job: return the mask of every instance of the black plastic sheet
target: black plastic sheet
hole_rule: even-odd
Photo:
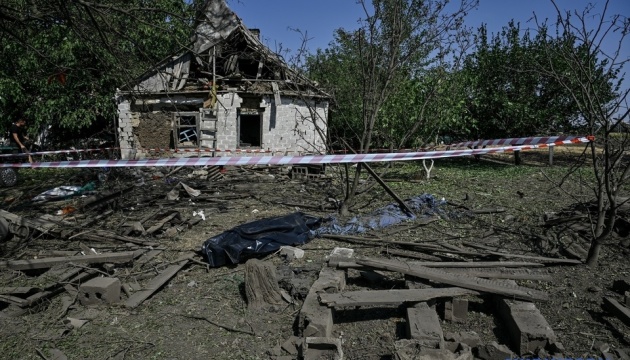
[[[321,225],[322,219],[298,212],[284,216],[263,219],[241,225],[220,234],[205,241],[201,250],[210,265],[214,267],[238,263],[247,258],[275,252],[283,246],[293,246],[305,244],[315,237],[314,231]]]

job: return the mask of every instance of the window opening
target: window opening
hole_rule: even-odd
[[[198,123],[199,113],[190,113],[175,113],[174,126],[175,126],[174,133],[176,148],[198,147]]]

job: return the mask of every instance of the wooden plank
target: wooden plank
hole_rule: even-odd
[[[17,305],[21,307],[23,307],[28,305],[28,300],[14,296],[8,295],[4,295],[0,294],[0,302],[2,302]]]
[[[390,255],[405,257],[411,258],[428,261],[438,262],[442,261],[442,259],[438,257],[431,255],[421,253],[413,252],[402,251],[394,249],[386,249],[388,250],[383,250],[382,253]]]
[[[36,287],[0,287],[0,294],[6,295],[7,294],[13,294],[11,295],[19,294],[24,295],[29,293],[41,291],[41,289]]]
[[[10,223],[14,224],[18,226],[25,226],[29,228],[37,230],[43,233],[46,233],[57,226],[56,224],[38,219],[31,219],[19,216],[4,210],[0,210],[0,216],[6,219]]]
[[[159,221],[153,226],[149,228],[146,232],[148,234],[152,234],[161,229],[164,225],[166,223],[178,216],[180,216],[180,212],[176,211]]]
[[[24,270],[49,268],[59,264],[64,264],[72,262],[77,263],[105,263],[109,262],[116,263],[131,261],[134,257],[134,252],[130,251],[125,252],[111,253],[93,255],[46,258],[41,259],[19,260],[4,261],[0,262],[0,269]]]
[[[602,307],[607,311],[613,314],[628,326],[630,326],[630,309],[622,305],[614,299],[609,297],[604,297]]]
[[[450,261],[440,262],[407,262],[392,260],[378,260],[382,262],[384,261],[391,264],[398,265],[409,266],[407,265],[420,266],[430,268],[491,268],[504,267],[508,268],[519,267],[525,267],[529,268],[538,267],[543,267],[544,265],[540,263],[520,262],[487,261],[455,262]],[[340,261],[335,265],[340,268],[362,268],[365,267],[353,261]]]
[[[373,268],[393,271],[425,279],[468,289],[508,296],[518,299],[533,301],[534,300],[548,300],[548,295],[544,292],[528,288],[516,286],[509,286],[503,283],[499,284],[491,280],[475,277],[465,276],[461,274],[453,274],[442,271],[421,266],[401,265],[388,264],[387,262],[369,259],[356,260],[356,264],[367,266]]]
[[[463,244],[470,247],[477,248],[485,250],[488,254],[510,258],[517,258],[534,260],[543,262],[547,263],[570,264],[583,264],[582,260],[568,259],[564,259],[544,257],[528,255],[513,254],[501,252],[490,250],[488,246],[480,245],[468,242],[463,242]]]
[[[146,241],[131,237],[118,235],[104,230],[98,230],[95,232],[97,236],[100,236],[105,238],[131,243],[144,246],[157,246],[157,244],[155,243]]]
[[[278,85],[275,81],[271,83],[272,87],[272,91],[274,96],[274,102],[275,106],[280,106],[282,103]]]
[[[188,264],[190,257],[195,256],[192,254],[186,256],[186,259],[179,261],[175,264],[170,266],[157,276],[152,279],[143,290],[136,292],[125,302],[125,306],[129,308],[135,308],[141,304],[164,285],[184,267]]]
[[[339,293],[320,293],[319,298],[320,302],[334,308],[352,306],[378,306],[397,305],[410,302],[422,302],[437,298],[448,297],[453,297],[467,295],[480,295],[477,291],[453,287],[451,288],[404,289],[386,290],[375,290],[355,291]]]
[[[553,281],[553,277],[549,273],[534,272],[528,269],[512,269],[490,268],[444,268],[443,271],[455,274],[459,274],[490,279],[502,279],[523,280],[546,281]]]
[[[400,207],[407,215],[412,216],[414,215],[413,212],[405,203],[376,173],[367,163],[360,163],[367,171],[392,198],[398,203]]]
[[[163,251],[161,250],[150,250],[144,254],[137,260],[135,262],[136,265],[140,265],[141,266],[145,264],[158,255]]]

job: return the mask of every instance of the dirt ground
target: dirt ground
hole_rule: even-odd
[[[139,306],[131,309],[118,305],[86,307],[75,301],[69,307],[61,294],[53,297],[19,317],[0,316],[0,353],[4,359],[53,359],[55,348],[71,359],[268,359],[278,354],[278,347],[298,331],[297,316],[307,287],[293,290],[294,302],[275,312],[249,311],[244,291],[244,264],[212,268],[195,261],[177,273],[167,284]],[[477,160],[470,158],[437,160],[428,181],[419,163],[397,163],[383,178],[401,198],[428,193],[461,206],[443,205],[452,216],[415,228],[403,223],[394,234],[391,228],[362,234],[397,241],[453,245],[465,248],[463,241],[500,247],[505,252],[563,258],[572,258],[566,251],[568,238],[588,250],[588,236],[575,227],[543,227],[545,214],[561,214],[579,201],[591,200],[588,168],[574,173],[561,188],[557,187],[581,148],[557,148],[553,167],[547,166],[547,152],[523,152],[524,165],[514,166],[509,155],[493,155]],[[125,224],[147,218],[148,214],[167,210],[180,212],[182,219],[196,219],[202,209],[206,219],[167,236],[161,230],[148,237],[126,232],[142,240],[152,240],[162,252],[146,265],[130,264],[118,265],[113,269],[95,268],[121,278],[125,283],[144,285],[161,270],[190,251],[198,252],[206,239],[246,222],[300,211],[323,218],[334,214],[333,205],[342,197],[337,168],[328,167],[326,178],[306,180],[289,178],[286,168],[229,168],[220,180],[207,180],[199,169],[182,169],[169,175],[170,169],[112,169],[97,190],[117,189],[136,184],[133,190],[100,208],[75,212],[66,216],[65,222],[79,224],[112,209],[113,214],[85,229],[73,228],[74,234],[105,229],[122,235]],[[606,245],[596,269],[581,265],[552,265],[544,267],[553,277],[553,281],[516,281],[521,285],[548,292],[550,301],[535,302],[566,350],[565,357],[601,356],[600,346],[607,343],[611,349],[630,348],[630,328],[601,308],[604,295],[623,301],[623,297],[614,286],[616,280],[630,277],[630,241],[619,233]],[[395,341],[405,337],[405,313],[403,307],[361,307],[334,311],[334,337],[342,339],[345,359],[392,359]],[[23,216],[50,215],[69,206],[79,208],[81,197],[37,204],[29,201],[33,196],[59,185],[83,185],[99,176],[97,170],[56,171],[39,169],[22,172],[20,186],[0,191],[1,209]],[[282,274],[291,273],[313,283],[326,258],[335,247],[353,247],[356,256],[396,258],[385,253],[392,245],[374,241],[355,243],[317,238],[300,247],[306,252],[303,259],[288,261],[276,253],[261,258],[275,265],[282,284]],[[123,243],[101,243],[70,236],[66,238],[38,235],[4,246],[3,260],[31,258],[55,251],[81,251],[80,242],[101,252],[139,248]],[[503,323],[497,320],[490,296],[471,297],[470,311],[465,325],[441,321],[444,332],[474,331],[486,342],[509,343]],[[0,271],[0,288],[44,285],[46,271]],[[398,289],[406,287],[402,276],[387,272],[388,279],[371,284],[354,270],[348,270],[347,289]],[[378,184],[360,196],[352,214],[369,213],[393,201]],[[178,200],[165,200],[166,196],[180,181],[202,192],[203,202],[180,191]],[[68,317],[87,321],[81,328],[72,328],[63,323]],[[504,212],[477,215],[468,210],[504,208]],[[10,307],[0,303],[1,315]],[[381,173],[383,165],[374,166]]]

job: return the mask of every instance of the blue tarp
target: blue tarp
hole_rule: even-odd
[[[327,218],[326,224],[320,227],[316,231],[317,235],[329,234],[344,235],[360,234],[372,230],[381,229],[406,221],[414,220],[420,218],[427,218],[436,215],[444,215],[445,211],[439,207],[447,202],[443,199],[437,201],[432,194],[423,194],[404,201],[413,212],[413,216],[407,215],[396,202],[379,209],[367,215],[356,216],[344,224],[340,224],[336,217]]]

